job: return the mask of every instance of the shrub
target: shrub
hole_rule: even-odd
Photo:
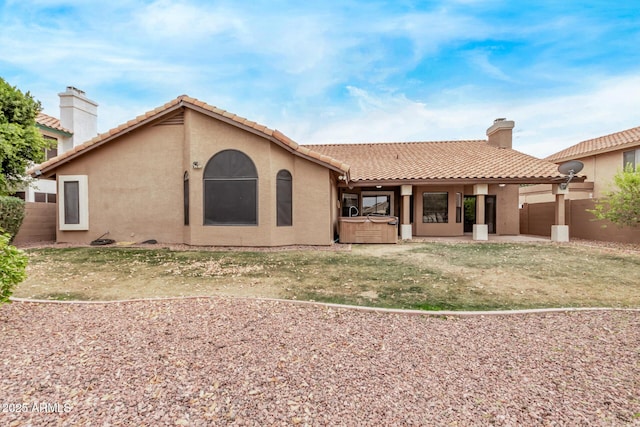
[[[640,225],[640,166],[634,169],[631,164],[627,164],[624,170],[617,173],[613,179],[614,189],[607,191],[602,199],[596,201],[595,209],[588,211],[594,214],[597,219],[603,219],[608,220],[621,227],[623,226],[636,227]]]
[[[10,242],[15,237],[23,221],[25,214],[25,205],[24,201],[18,198],[9,196],[0,196],[0,230],[3,230],[10,235]]]
[[[23,281],[26,277],[26,268],[28,260],[27,256],[20,250],[9,244],[10,240],[10,236],[8,233],[0,234],[0,304],[10,302],[9,297],[11,296],[16,285]]]

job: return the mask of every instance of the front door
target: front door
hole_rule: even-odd
[[[477,196],[464,196],[464,232],[469,233],[473,232],[473,226],[476,222],[476,204]],[[492,234],[496,233],[496,195],[487,195],[485,198],[485,222],[488,226],[488,233]]]

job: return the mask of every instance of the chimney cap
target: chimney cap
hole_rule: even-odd
[[[85,93],[84,91],[77,88],[73,86],[66,86],[67,92],[76,92],[80,94],[85,95]]]
[[[495,120],[494,118],[494,123],[501,122],[506,120],[506,118],[496,118]]]

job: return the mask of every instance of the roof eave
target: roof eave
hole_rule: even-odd
[[[58,129],[38,123],[36,123],[36,127],[42,130],[57,134],[62,136],[69,137],[73,136],[73,133]]]
[[[340,183],[340,186],[360,187],[381,185],[386,186],[409,185],[429,185],[438,184],[461,185],[484,184],[555,184],[566,181],[567,176],[550,176],[546,177],[518,177],[496,178],[442,178],[420,179],[354,179],[347,183]],[[584,182],[587,176],[575,176],[571,182]]]
[[[168,115],[181,108],[188,108],[269,140],[293,154],[334,171],[341,173],[348,181],[349,177],[349,166],[337,160],[306,149],[308,153],[298,144],[291,140],[279,131],[274,131],[261,125],[257,128],[245,124],[246,122],[255,123],[245,119],[241,121],[234,118],[238,117],[225,111],[226,115],[204,107],[208,104],[191,102],[190,98],[183,96],[177,99],[173,105],[164,106],[160,111],[154,110],[146,114],[142,119],[136,118],[89,141],[80,150],[67,152],[51,160],[31,169],[27,173],[35,178],[54,177],[56,169],[78,157],[113,140],[145,126],[161,117]],[[91,143],[94,139],[98,142]]]
[[[631,141],[626,143],[610,147],[603,148],[582,153],[573,155],[567,155],[553,159],[549,159],[554,155],[545,158],[545,160],[556,164],[561,163],[572,160],[578,160],[596,155],[601,154],[623,150],[629,148],[636,147],[640,146],[640,141]]]
[[[48,161],[42,164],[40,169],[32,169],[26,173],[35,178],[51,176],[56,169],[72,160],[86,153],[87,150],[93,150],[114,139],[127,134],[144,126],[158,118],[182,108],[182,104],[178,103],[158,113],[150,115],[144,119],[130,125],[124,124],[109,131],[106,137],[99,135],[93,139],[87,142],[87,144],[96,139],[100,139],[98,142],[88,145],[82,149],[75,152],[71,151],[63,154],[50,160],[51,164],[47,165]],[[42,175],[35,175],[36,170],[39,170]],[[66,153],[72,153],[65,157]],[[60,158],[59,161],[55,159]],[[77,147],[83,147],[81,145]]]
[[[228,116],[216,112],[185,100],[181,100],[182,103],[188,104],[188,107],[196,111],[214,118],[258,136],[265,138],[291,153],[317,164],[328,168],[337,172],[348,174],[349,166],[342,164],[338,165],[338,161],[329,157],[327,162],[308,154],[302,151],[299,144],[287,137],[279,131],[266,128],[269,132],[249,126],[233,118],[238,116]],[[283,141],[283,137],[290,141],[289,143]]]

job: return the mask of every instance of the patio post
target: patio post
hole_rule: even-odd
[[[401,232],[401,240],[408,240],[412,239],[412,226],[410,220],[410,199],[412,195],[412,185],[401,185],[402,207]]]
[[[552,225],[551,232],[551,240],[555,242],[569,242],[569,227],[566,223],[565,212],[565,195],[568,194],[568,188],[562,188],[557,184],[553,184],[552,192],[555,196],[555,225]]]
[[[488,193],[488,184],[476,184],[473,188],[474,194],[476,196],[476,222],[473,226],[473,240],[484,241],[488,240],[488,226],[485,222],[485,197]]]

